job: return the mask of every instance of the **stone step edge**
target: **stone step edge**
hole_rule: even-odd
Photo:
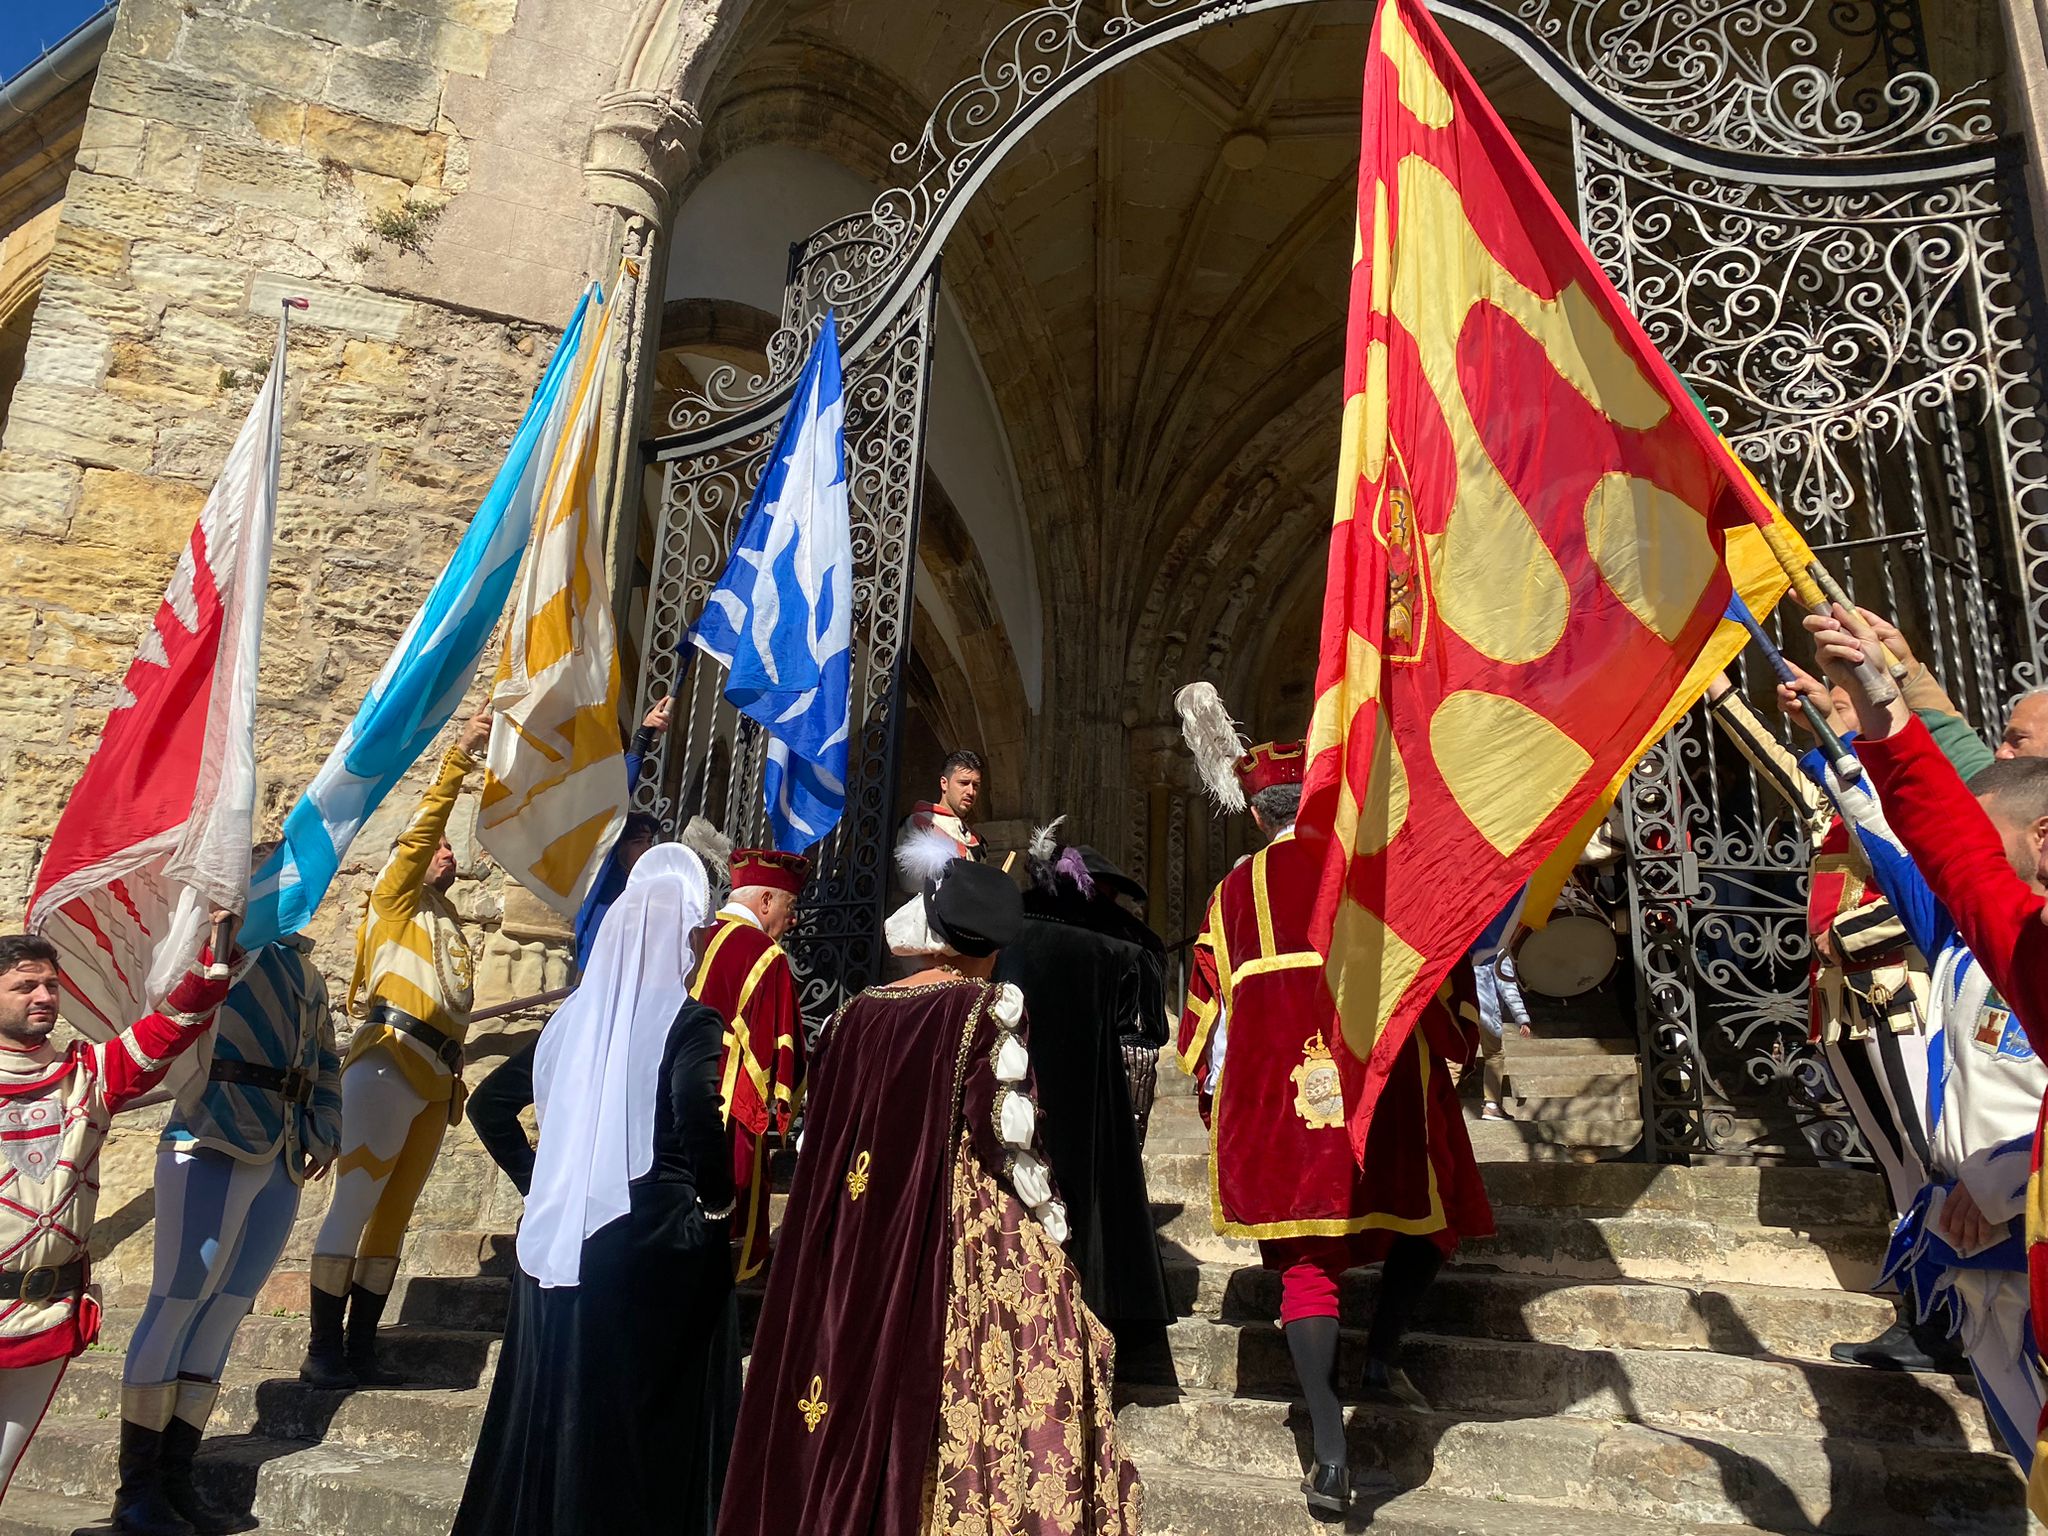
[[[1507,1499],[1480,1498],[1378,1481],[1355,1486],[1353,1507],[1341,1530],[1370,1530],[1384,1536],[1620,1536],[1782,1536],[1789,1528],[1778,1525],[1771,1534],[1756,1526],[1673,1522],[1667,1518],[1635,1518]],[[1277,1521],[1279,1508],[1291,1505],[1304,1532],[1340,1529],[1308,1511],[1296,1481],[1259,1474],[1217,1472],[1167,1459],[1156,1459],[1143,1469],[1148,1530],[1195,1513],[1205,1520],[1204,1533],[1235,1517],[1239,1524],[1220,1528],[1278,1534],[1292,1528]],[[1873,1530],[1865,1536],[1889,1536]]]
[[[17,1480],[0,1503],[0,1536],[112,1536],[109,1521],[111,1493],[105,1498],[86,1498],[24,1487]],[[302,1534],[264,1523],[254,1536],[300,1536]]]

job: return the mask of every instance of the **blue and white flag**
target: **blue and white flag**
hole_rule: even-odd
[[[283,846],[252,876],[250,907],[240,926],[239,941],[248,951],[303,928],[318,907],[358,831],[452,716],[473,679],[481,654],[502,613],[533,524],[535,501],[563,434],[590,308],[605,301],[594,283],[583,295],[516,432],[504,463],[460,544],[376,679],[356,716],[284,823]]]
[[[689,640],[728,669],[725,699],[764,728],[769,739],[762,786],[775,849],[800,852],[830,834],[844,810],[849,740],[852,564],[842,385],[835,316],[828,313],[801,375],[773,455],[738,531],[729,560]]]

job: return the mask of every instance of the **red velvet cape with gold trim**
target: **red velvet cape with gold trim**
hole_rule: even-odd
[[[1337,1018],[1308,927],[1321,863],[1312,846],[1287,833],[1234,869],[1217,888],[1198,944],[1178,1043],[1183,1064],[1201,1085],[1210,1123],[1212,1220],[1220,1234],[1259,1238],[1364,1234],[1367,1263],[1375,1256],[1372,1236],[1424,1235],[1448,1252],[1463,1238],[1490,1235],[1494,1226],[1446,1059],[1468,1060],[1477,1039],[1443,996],[1433,1000],[1387,1078],[1361,1166],[1352,1153],[1332,1048]],[[1222,1072],[1211,1071],[1220,1031],[1225,1037]]]

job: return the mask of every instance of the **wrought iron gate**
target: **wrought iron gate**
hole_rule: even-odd
[[[2048,628],[2048,491],[2036,402],[2022,194],[1981,102],[1948,100],[1919,68],[1926,51],[1915,0],[1828,0],[1825,39],[1810,0],[1431,0],[1432,8],[1509,45],[1573,112],[1582,228],[1647,326],[1742,452],[1859,594],[1899,616],[1975,719],[1989,722],[2015,687],[2038,680]],[[1046,116],[1124,60],[1202,28],[1312,0],[1058,0],[1012,16],[895,158],[904,180],[800,249],[763,374],[722,366],[681,402],[649,454],[662,476],[638,694],[651,702],[676,680],[675,647],[716,575],[822,313],[834,305],[842,327],[855,479],[857,688],[853,802],[825,857],[799,948],[809,1012],[874,974],[892,801],[896,696],[907,632],[938,255],[964,208],[997,165]],[[1649,757],[1626,798],[1646,1056],[1645,1118],[1657,1156],[1742,1151],[1853,1156],[1853,1136],[1804,1040],[1803,838],[1692,718]],[[759,752],[701,670],[687,678],[664,760],[640,799],[672,820],[701,811],[740,837],[758,828]]]

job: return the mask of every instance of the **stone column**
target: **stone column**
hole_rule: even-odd
[[[2048,261],[2048,0],[2001,0],[2008,51],[2011,118],[2028,145],[2027,179],[2037,266]]]
[[[612,589],[622,615],[637,538],[641,474],[638,443],[652,385],[666,284],[667,234],[673,219],[675,199],[702,133],[702,122],[692,106],[663,91],[619,91],[601,99],[586,150],[585,187],[592,202],[612,212],[603,236],[605,249],[595,269],[612,275],[623,257],[638,273],[622,281],[614,300],[620,363],[607,385],[600,453],[611,469],[600,489],[600,515],[610,544]],[[625,710],[637,716],[641,701],[629,694]]]

